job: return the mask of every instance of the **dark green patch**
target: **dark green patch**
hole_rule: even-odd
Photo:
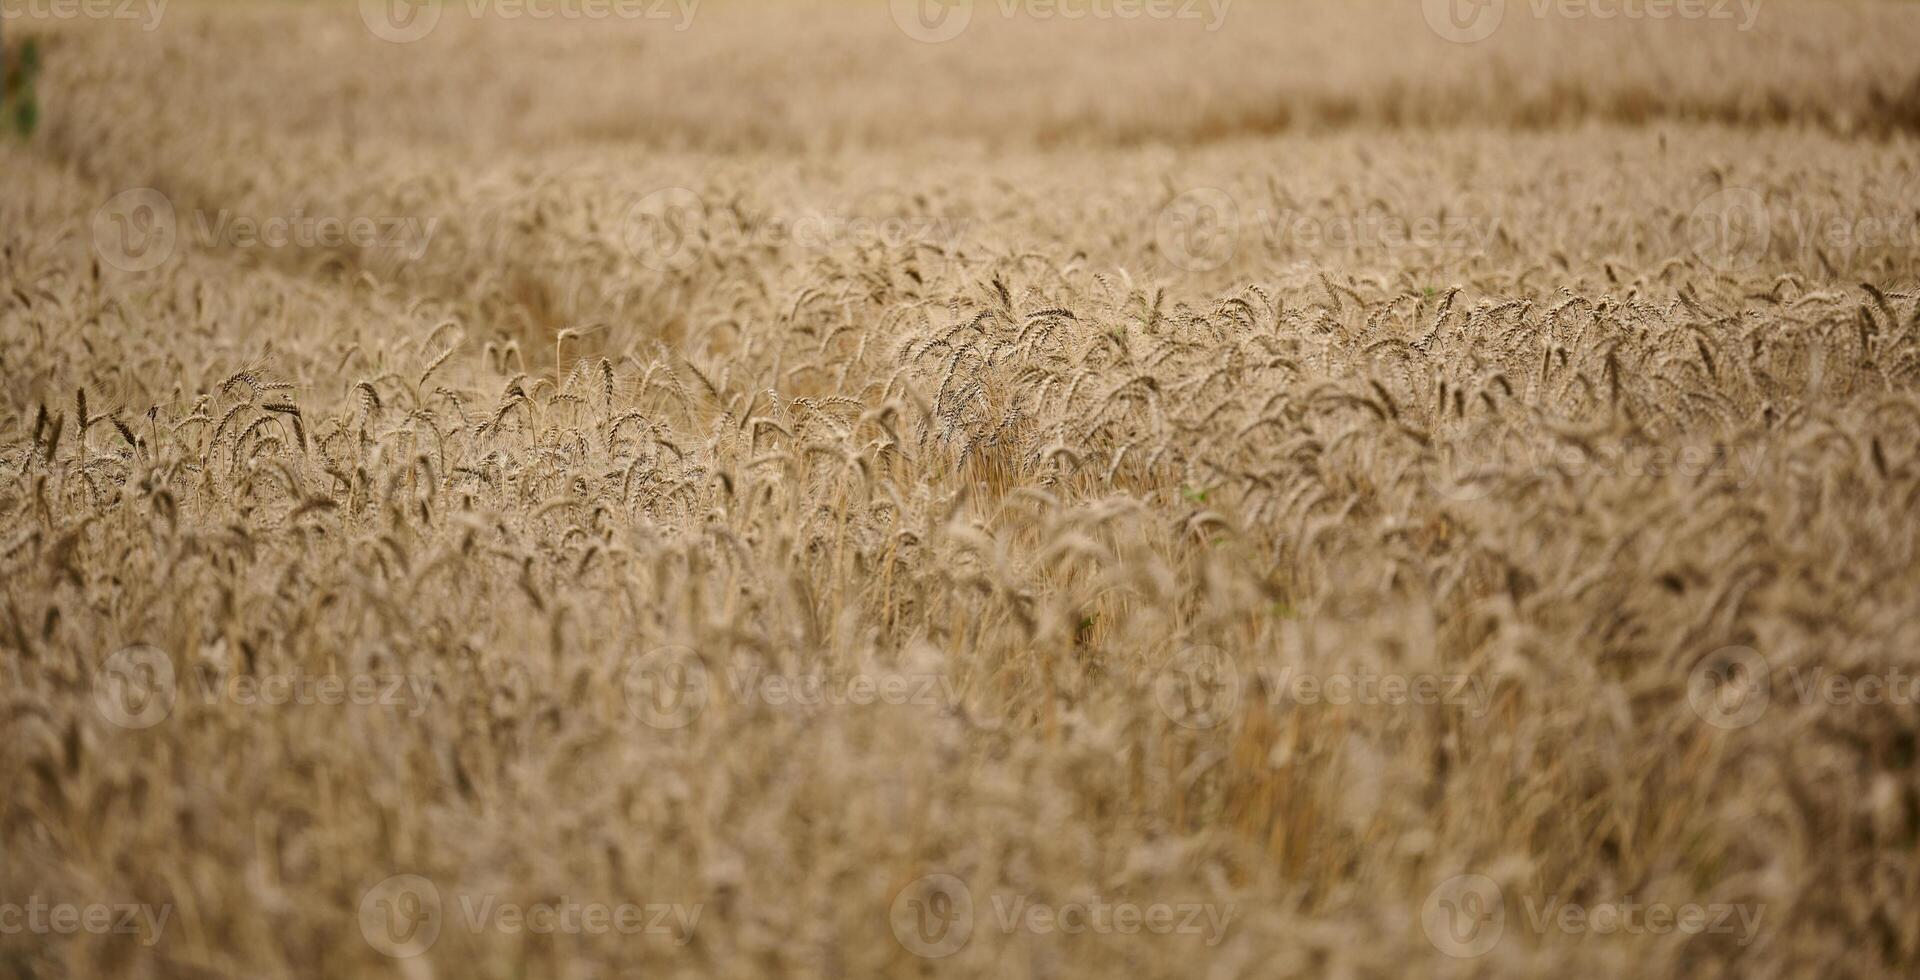
[[[35,83],[40,67],[39,49],[36,40],[27,39],[22,44],[17,54],[7,59],[4,86],[5,99],[0,104],[0,109],[15,131],[24,138],[32,135],[39,120],[39,108],[35,91]]]

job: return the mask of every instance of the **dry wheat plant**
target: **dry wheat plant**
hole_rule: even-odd
[[[39,47],[38,127],[0,141],[0,977],[1906,977],[1920,965],[1920,6],[1890,0],[1581,4],[1510,0],[1490,37],[1457,44],[1426,3],[979,1],[951,39],[883,0],[379,4],[206,0],[96,5],[6,0],[5,44]]]

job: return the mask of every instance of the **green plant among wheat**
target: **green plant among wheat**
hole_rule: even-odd
[[[22,137],[31,136],[39,123],[39,108],[35,85],[40,68],[39,46],[35,39],[30,38],[21,43],[19,51],[4,58],[4,85],[0,85],[0,115],[4,115],[7,127]]]

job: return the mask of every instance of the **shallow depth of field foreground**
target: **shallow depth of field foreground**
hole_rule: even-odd
[[[101,19],[6,5],[7,64],[34,48],[31,120],[4,106],[0,191],[0,977],[1904,977],[1920,968],[1920,6],[1886,0],[1654,5],[1674,16],[1597,18],[1584,4],[1204,3],[980,3],[408,4],[178,0]]]

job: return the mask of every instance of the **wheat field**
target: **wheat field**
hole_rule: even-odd
[[[0,977],[1910,977],[1920,964],[1920,6],[1888,0],[1494,0],[1483,39],[1417,1],[978,0],[933,16],[905,0],[448,0],[444,3],[6,1],[6,61],[37,113],[0,142]]]

